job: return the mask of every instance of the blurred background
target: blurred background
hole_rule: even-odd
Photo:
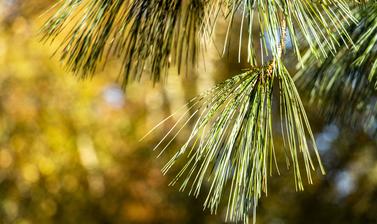
[[[223,223],[225,208],[213,215],[202,209],[205,194],[196,199],[179,190],[179,186],[168,187],[169,182],[174,176],[174,170],[164,177],[159,171],[170,156],[165,155],[157,159],[158,151],[151,151],[175,121],[168,122],[144,141],[139,142],[140,138],[158,123],[198,93],[210,88],[216,83],[236,74],[247,65],[237,62],[236,51],[220,59],[215,47],[208,51],[206,63],[199,64],[199,68],[182,75],[171,74],[165,83],[154,85],[148,81],[130,84],[125,91],[121,88],[118,75],[118,62],[114,61],[90,80],[81,80],[67,72],[53,55],[58,43],[41,43],[38,31],[49,14],[43,14],[54,2],[45,0],[0,0],[0,223],[217,223]],[[258,208],[257,223],[377,223],[377,146],[374,138],[361,130],[339,123],[329,122],[317,112],[317,108],[307,105],[307,110],[327,172],[325,176],[317,174],[313,185],[306,185],[305,192],[295,192],[292,174],[288,171],[272,178],[268,197],[263,197]],[[184,133],[169,148],[172,153],[185,139]]]

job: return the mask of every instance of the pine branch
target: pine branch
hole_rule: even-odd
[[[313,55],[317,57],[326,57],[336,52],[343,44],[347,46],[352,42],[346,27],[356,21],[345,0],[312,1],[308,0],[215,0],[211,1],[197,0],[182,1],[178,0],[131,0],[127,1],[115,0],[65,0],[61,9],[46,24],[43,30],[45,37],[54,39],[71,21],[75,21],[72,28],[61,47],[61,58],[76,73],[83,72],[83,77],[93,73],[101,62],[105,63],[112,54],[123,61],[122,72],[125,86],[130,80],[140,80],[147,69],[152,81],[157,82],[169,66],[176,65],[179,71],[182,66],[195,65],[201,42],[205,44],[211,39],[219,16],[225,17],[229,22],[224,51],[228,49],[235,16],[241,16],[241,23],[239,49],[243,50],[242,43],[243,29],[246,22],[248,34],[248,60],[252,66],[250,70],[228,80],[206,93],[190,101],[188,108],[173,127],[154,148],[163,147],[160,156],[191,120],[196,122],[188,139],[165,166],[162,172],[167,173],[178,159],[185,159],[185,164],[171,184],[175,184],[181,181],[181,190],[190,189],[190,194],[198,195],[204,182],[210,182],[210,188],[204,206],[215,213],[225,193],[225,189],[229,186],[227,220],[247,222],[248,211],[254,209],[254,223],[257,204],[263,193],[267,194],[268,176],[272,175],[274,166],[279,173],[273,140],[272,115],[274,82],[279,83],[279,104],[283,137],[287,150],[286,159],[292,164],[296,190],[303,190],[302,163],[308,182],[312,182],[312,171],[315,167],[312,157],[314,153],[322,172],[324,172],[306,114],[294,83],[282,61],[285,45],[286,34],[290,37],[294,51],[300,61],[301,38],[307,43]],[[262,64],[266,53],[272,61],[265,66],[258,66],[257,58],[261,57]],[[260,42],[262,46],[262,55],[256,55],[255,47]],[[260,39],[254,40],[255,29],[260,35]],[[190,111],[195,111],[186,118]]]
[[[235,16],[242,16],[239,47],[241,52],[242,46],[243,27],[247,24],[248,38],[248,61],[255,66],[257,58],[262,56],[256,54],[254,46],[259,46],[259,41],[263,47],[264,54],[271,54],[272,58],[278,57],[278,45],[279,29],[282,19],[286,21],[288,31],[294,50],[300,60],[300,35],[304,38],[316,56],[327,56],[329,51],[334,53],[337,46],[350,41],[343,23],[355,21],[345,0],[332,0],[322,1],[300,0],[283,1],[279,0],[191,0],[187,1],[177,0],[158,0],[154,1],[140,0],[100,0],[64,0],[60,8],[54,16],[48,20],[42,30],[45,40],[49,39],[53,40],[61,33],[65,33],[66,37],[57,51],[61,53],[61,60],[73,71],[83,77],[93,74],[99,65],[105,64],[111,55],[123,60],[122,76],[125,85],[131,80],[140,80],[144,73],[149,73],[150,79],[157,82],[170,66],[177,66],[180,72],[182,66],[194,66],[197,62],[197,55],[211,39],[219,16],[225,17],[229,22],[228,30],[224,51],[228,48],[230,40],[228,36],[232,29]],[[254,34],[255,30],[259,30],[261,39],[255,41]],[[345,37],[340,41],[336,38],[337,34]],[[72,27],[69,32],[65,32],[68,26]],[[253,25],[256,20],[259,27]],[[268,48],[267,42],[271,43]]]

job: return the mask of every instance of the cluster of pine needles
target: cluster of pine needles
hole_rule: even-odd
[[[258,56],[255,50],[257,45],[262,48],[262,58],[267,55],[278,58],[279,50],[279,31],[281,23],[285,22],[295,54],[301,59],[300,52],[301,40],[305,40],[311,50],[317,57],[326,56],[331,52],[335,52],[337,47],[352,42],[343,23],[351,23],[356,21],[345,0],[328,0],[324,1],[298,0],[283,1],[279,0],[171,0],[64,0],[56,4],[61,7],[45,24],[42,30],[43,40],[53,40],[64,32],[65,37],[57,50],[61,54],[60,58],[71,70],[85,78],[94,73],[99,65],[105,65],[111,57],[119,58],[122,62],[121,77],[125,87],[130,80],[140,80],[143,74],[148,74],[153,82],[158,82],[169,67],[175,65],[180,73],[181,68],[186,66],[195,67],[198,61],[198,55],[205,50],[207,45],[213,41],[213,35],[219,16],[228,21],[228,25],[224,48],[224,53],[228,48],[230,40],[229,32],[239,32],[239,59],[243,48],[247,48],[247,60],[251,65],[256,66]],[[236,16],[241,16],[241,25],[236,28],[234,21]],[[255,39],[254,32],[259,32],[260,39]],[[246,34],[247,38],[246,45],[241,42]],[[339,36],[343,37],[341,41],[337,40]]]
[[[324,171],[316,147],[313,135],[303,106],[294,83],[288,72],[284,67],[279,70],[270,65],[261,67],[255,67],[220,84],[209,91],[193,99],[185,106],[186,110],[182,113],[177,122],[155,147],[164,146],[161,153],[172,143],[177,136],[190,121],[194,121],[194,125],[190,134],[183,146],[173,155],[163,169],[163,173],[167,173],[180,158],[186,162],[170,185],[181,182],[180,190],[189,189],[189,193],[198,196],[202,188],[203,183],[209,183],[209,191],[204,204],[204,208],[208,208],[215,214],[226,188],[230,187],[226,219],[230,221],[238,221],[247,220],[248,212],[251,208],[255,211],[263,192],[267,193],[268,177],[272,175],[274,168],[278,174],[279,170],[273,139],[272,114],[273,103],[279,103],[273,100],[273,92],[274,82],[278,83],[280,98],[281,129],[286,149],[285,155],[288,167],[292,165],[293,169],[296,190],[304,190],[300,163],[300,159],[304,161],[303,165],[308,182],[312,183],[312,171],[315,167],[312,157],[314,155],[323,173]],[[156,129],[162,122],[151,131]]]

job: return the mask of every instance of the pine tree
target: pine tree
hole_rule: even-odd
[[[287,166],[292,167],[296,191],[304,189],[303,179],[312,184],[312,173],[316,168],[325,173],[304,107],[296,86],[308,90],[311,101],[319,104],[329,119],[356,122],[375,134],[377,127],[369,126],[376,117],[377,104],[375,97],[377,82],[377,6],[376,1],[314,0],[157,0],[153,1],[143,0],[65,0],[56,5],[60,7],[42,28],[43,40],[54,40],[68,25],[70,30],[58,50],[61,60],[76,74],[84,78],[94,73],[99,65],[104,66],[111,56],[122,60],[121,72],[124,88],[131,81],[140,81],[146,74],[155,83],[166,77],[168,68],[175,67],[180,73],[183,68],[194,67],[198,62],[198,57],[211,42],[219,19],[225,19],[228,23],[223,52],[228,50],[231,32],[239,32],[239,59],[242,50],[246,50],[249,69],[217,85],[212,89],[198,96],[182,107],[180,119],[155,147],[164,152],[185,126],[193,124],[191,134],[163,169],[165,174],[179,159],[186,163],[171,184],[181,183],[181,190],[188,189],[190,194],[197,196],[201,191],[203,182],[209,182],[209,188],[204,207],[216,213],[221,201],[227,201],[226,221],[248,221],[249,210],[253,210],[254,223],[258,200],[267,193],[269,176],[280,172],[275,153],[285,154]],[[275,151],[273,129],[280,128],[274,126],[273,108],[278,108],[280,115],[280,126],[286,152]],[[293,77],[286,67],[285,57],[293,54],[297,60],[298,74]],[[346,106],[337,106],[337,101],[348,101]],[[240,18],[241,25],[236,27],[235,18]],[[156,126],[151,132],[155,130],[169,117]],[[247,42],[243,43],[243,36],[247,36]],[[286,47],[288,40],[292,50]],[[261,52],[256,51],[260,45]]]

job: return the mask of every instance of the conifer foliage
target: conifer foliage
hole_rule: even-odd
[[[321,106],[321,111],[326,114],[329,120],[339,121],[350,124],[354,126],[360,126],[375,137],[377,133],[377,128],[374,124],[374,120],[376,120],[377,110],[376,92],[377,88],[377,2],[371,1],[361,7],[354,9],[353,14],[358,18],[359,22],[348,27],[348,32],[351,36],[354,42],[353,46],[349,48],[342,46],[338,47],[337,52],[322,60],[317,60],[309,53],[305,63],[308,67],[300,71],[295,78],[300,87],[310,90],[309,95],[311,102]],[[342,104],[336,103],[347,101],[347,104]]]
[[[255,211],[263,192],[267,195],[268,178],[279,171],[276,153],[284,154],[288,165],[292,167],[296,190],[303,190],[303,169],[308,183],[312,183],[312,171],[318,168],[324,173],[311,128],[293,78],[284,65],[284,57],[287,53],[286,42],[288,38],[292,46],[291,53],[296,55],[299,65],[298,82],[312,91],[310,96],[330,103],[338,94],[353,99],[350,114],[361,105],[371,105],[377,78],[376,44],[377,40],[377,13],[375,1],[315,0],[96,0],[64,0],[57,4],[58,9],[42,28],[44,40],[54,40],[65,29],[70,30],[57,50],[62,61],[79,76],[86,77],[94,73],[99,65],[103,66],[112,57],[120,58],[123,66],[121,71],[124,87],[131,80],[140,80],[146,74],[154,82],[159,82],[169,67],[174,66],[180,71],[184,67],[197,65],[198,57],[212,41],[217,22],[221,18],[228,22],[224,46],[224,54],[229,46],[231,32],[239,32],[239,59],[242,51],[246,51],[250,68],[193,99],[185,106],[187,110],[155,148],[160,148],[162,154],[182,130],[186,126],[193,121],[192,131],[187,140],[177,151],[163,169],[164,174],[179,160],[183,160],[185,164],[171,184],[181,183],[181,190],[188,189],[190,193],[197,196],[202,190],[203,183],[207,182],[209,187],[204,207],[215,213],[222,199],[228,203],[226,220],[248,222],[249,210]],[[274,107],[279,108],[282,135],[286,152],[277,152],[274,147],[273,132]],[[241,25],[236,28],[235,17],[240,17]],[[304,49],[308,50],[305,56],[300,55]],[[189,117],[185,116],[190,111],[194,111]],[[256,45],[262,49],[259,54]],[[363,101],[365,95],[371,98]],[[247,41],[242,43],[246,35]]]

